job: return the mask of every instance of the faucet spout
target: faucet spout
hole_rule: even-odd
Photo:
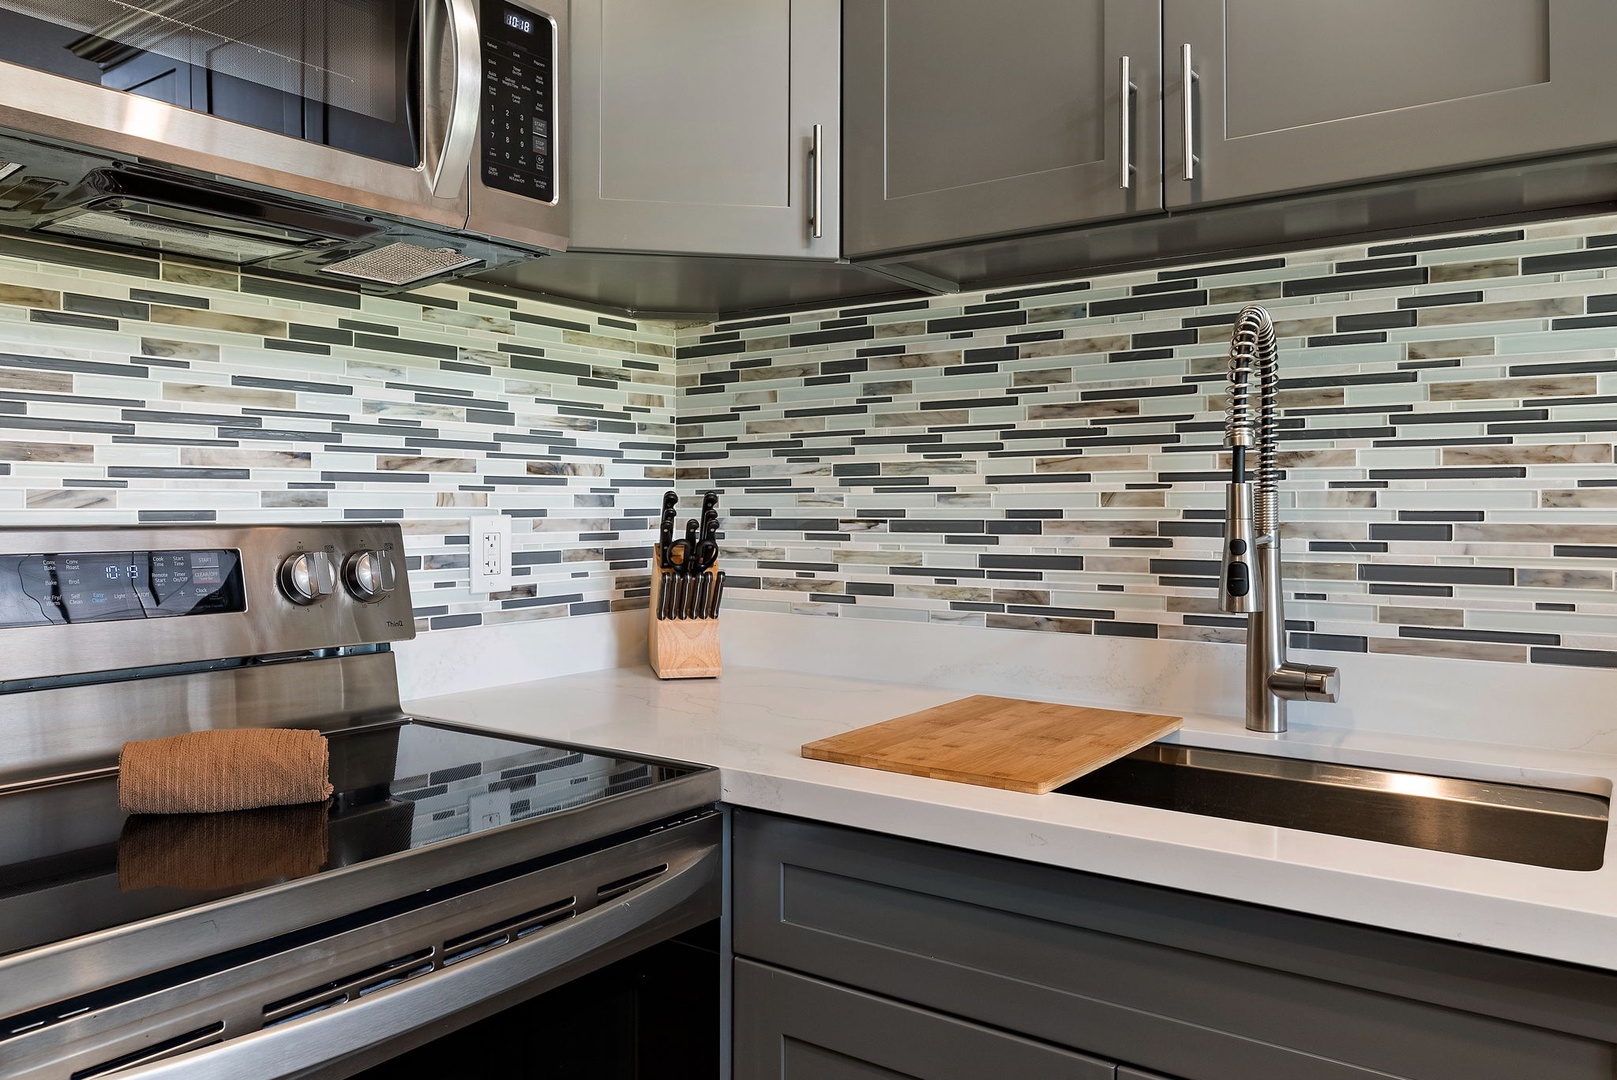
[[[1231,473],[1227,488],[1220,591],[1221,610],[1247,615],[1246,727],[1251,730],[1279,734],[1287,729],[1286,703],[1291,700],[1336,701],[1336,668],[1292,663],[1287,661],[1277,496],[1279,471],[1276,461],[1275,401],[1278,384],[1277,350],[1272,319],[1263,307],[1247,306],[1236,316],[1229,353],[1225,444],[1231,452]]]

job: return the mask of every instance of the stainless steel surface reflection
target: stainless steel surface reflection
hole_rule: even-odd
[[[1611,800],[1594,794],[1155,743],[1058,789],[1058,793],[1565,870],[1592,871],[1602,867]]]
[[[0,749],[0,1079],[34,1080],[116,1074],[203,1080],[317,1080],[345,1076],[718,917],[722,909],[722,828],[718,771],[463,728],[402,714],[390,642],[414,633],[399,525],[354,523],[0,529],[0,716],[8,735]],[[318,728],[326,737],[333,796],[324,803],[206,815],[125,815],[119,807],[115,765],[122,742],[218,728]],[[299,605],[285,592],[281,566],[311,560],[335,569],[356,556],[392,563],[392,591],[378,599],[345,578],[323,581],[318,601]]]

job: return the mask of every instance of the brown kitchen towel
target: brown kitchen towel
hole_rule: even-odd
[[[323,803],[206,814],[134,814],[125,821],[117,847],[118,886],[123,891],[159,887],[212,891],[254,883],[294,879],[318,872],[327,859],[327,808]]]
[[[119,803],[123,812],[152,814],[205,813],[325,801],[334,791],[328,780],[328,756],[325,738],[317,731],[294,729],[218,729],[124,744],[119,763]]]

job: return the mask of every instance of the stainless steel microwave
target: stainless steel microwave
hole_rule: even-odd
[[[0,223],[97,242],[152,247],[311,274],[344,264],[380,242],[413,239],[473,268],[567,245],[563,116],[567,58],[567,0],[414,0],[0,0]]]

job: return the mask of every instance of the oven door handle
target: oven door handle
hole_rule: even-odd
[[[722,860],[718,847],[705,845],[669,858],[669,870],[658,879],[522,941],[502,946],[485,954],[375,993],[372,997],[119,1073],[120,1080],[275,1080],[314,1075],[327,1066],[516,989],[530,981],[661,922],[668,924],[664,937],[718,916]],[[635,949],[652,944],[656,938],[635,941]],[[700,917],[679,921],[688,910]]]
[[[447,102],[441,151],[430,181],[433,197],[454,200],[461,196],[469,176],[474,140],[478,123],[482,77],[482,48],[474,0],[436,0],[443,5],[449,41]]]

